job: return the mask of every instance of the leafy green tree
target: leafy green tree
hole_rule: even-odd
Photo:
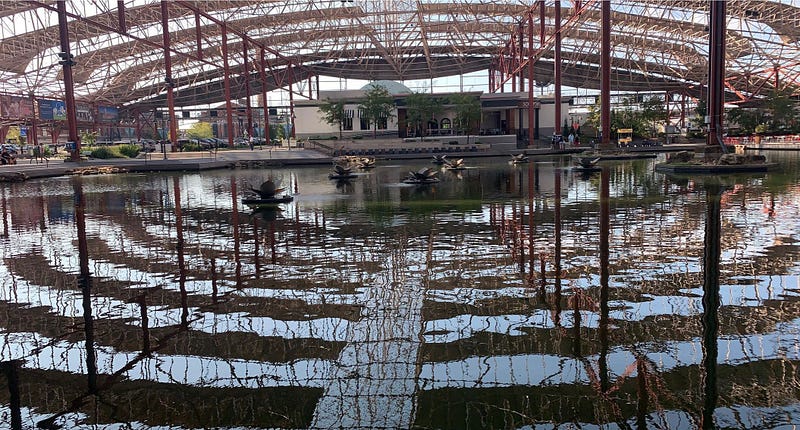
[[[776,132],[784,132],[795,128],[797,121],[797,112],[796,110],[797,102],[790,97],[791,94],[783,91],[775,91],[767,97],[764,103],[765,107],[771,118],[769,123],[771,131]]]
[[[481,107],[479,98],[472,95],[461,93],[451,95],[447,101],[452,105],[455,113],[454,122],[455,129],[460,133],[466,134],[468,138],[471,133],[479,123],[481,118]]]
[[[650,133],[650,137],[654,137],[656,134],[656,125],[665,122],[667,113],[665,104],[663,100],[656,96],[652,96],[641,103],[641,118],[644,124],[643,125],[649,126]]]
[[[186,132],[187,137],[194,139],[200,139],[209,138],[213,137],[213,129],[211,124],[203,121],[192,124],[191,126]]]
[[[7,141],[16,141],[21,143],[20,128],[17,126],[12,126],[14,127],[10,127],[7,133],[6,138]]]
[[[765,119],[762,109],[749,109],[736,107],[726,113],[727,119],[729,123],[733,123],[738,124],[740,133],[744,135],[749,135],[755,133],[757,125],[764,123]]]
[[[88,146],[92,146],[96,143],[98,135],[98,131],[91,131],[85,130],[80,133],[80,141],[83,145]]]
[[[342,134],[343,124],[346,118],[345,115],[345,102],[328,99],[321,104],[318,109],[323,115],[322,119],[327,123],[338,127],[339,139],[342,139]]]
[[[441,100],[424,93],[412,93],[405,99],[407,112],[407,122],[412,125],[420,137],[427,134],[428,122],[443,111],[443,104]]]
[[[365,98],[359,106],[361,112],[362,118],[366,120],[372,127],[373,131],[373,136],[377,136],[377,127],[380,121],[388,121],[394,117],[395,102],[393,98],[385,87],[378,85],[373,85],[365,94]]]

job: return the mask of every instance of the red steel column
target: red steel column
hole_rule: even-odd
[[[174,84],[172,79],[171,66],[170,37],[168,22],[169,18],[168,13],[168,8],[169,2],[165,0],[161,0],[161,5],[162,24],[164,53],[165,75],[165,81],[167,89],[167,99],[170,130],[170,139],[172,147],[171,150],[175,152],[178,138],[177,127],[177,122],[175,117],[174,96],[173,88]]]
[[[554,54],[554,87],[555,115],[554,122],[555,120],[554,134],[561,135],[562,114],[561,91],[562,70],[561,57],[561,4],[560,0],[556,0],[554,5],[555,11],[554,19],[555,23],[554,33],[555,37]]]
[[[539,0],[540,9],[539,13],[540,29],[540,45],[544,46],[545,42],[545,38],[546,26],[545,22],[546,18],[545,9],[545,0]]]
[[[610,73],[611,69],[610,64],[611,57],[610,34],[611,21],[610,0],[602,0],[601,5],[602,9],[601,16],[601,104],[601,132],[600,149],[610,149]]]
[[[686,124],[686,94],[685,92],[681,94],[681,102],[680,119],[681,129],[684,129]]]
[[[31,127],[33,134],[30,136],[32,137],[31,142],[33,146],[38,147],[38,133],[37,114],[35,109],[31,118]],[[35,104],[35,97],[33,92],[31,92],[30,95],[32,106]],[[4,142],[4,135],[3,138],[0,142]],[[43,154],[43,152],[40,153]]]
[[[533,42],[534,27],[533,20],[533,13],[529,13],[528,18],[528,90],[528,147],[535,147],[534,132],[535,113],[534,108],[535,104],[534,97],[534,64],[533,51],[534,53]]]
[[[245,80],[246,104],[247,128],[247,134],[252,137],[253,127],[253,121],[251,100],[250,96],[251,94],[250,81],[249,56],[248,54],[249,50],[249,44],[247,38],[242,38],[244,56],[243,61],[244,76]]]
[[[264,137],[267,144],[270,144],[270,136],[269,113],[268,109],[267,86],[266,71],[265,48],[260,48],[260,63],[259,72],[261,80],[263,110],[264,118],[263,124],[264,128]]]
[[[520,22],[518,30],[519,34],[518,51],[518,56],[517,67],[521,64],[524,59],[525,55],[524,46],[525,37],[524,26],[524,20]],[[524,76],[524,72],[520,69],[518,73],[519,83],[519,91],[524,93],[525,89]]]
[[[227,131],[228,143],[229,148],[234,148],[233,137],[233,124],[231,100],[230,80],[230,76],[228,54],[228,44],[227,27],[225,23],[221,23],[222,39],[222,51],[224,75],[224,88],[226,108]]]
[[[117,8],[118,22],[120,33],[127,33],[127,28],[125,10],[125,5],[124,0],[117,0]]]
[[[67,21],[65,0],[58,0],[57,5],[61,54],[63,68],[65,97],[68,132],[68,140],[75,143],[74,150],[71,155],[71,161],[79,161],[80,157],[80,142],[78,134],[76,108],[74,93],[74,84],[72,71],[73,57],[70,51],[70,46]]]
[[[295,82],[293,65],[291,63],[287,65],[289,73],[289,91],[290,113],[291,128],[290,137],[295,139],[295,119],[293,97],[293,92],[292,88]]]
[[[722,139],[722,123],[724,103],[725,53],[726,9],[726,1],[711,1],[710,20],[709,61],[708,116],[709,116],[708,135],[706,145],[711,146],[719,145],[724,153],[725,149]]]
[[[196,41],[197,53],[198,59],[202,60],[203,58],[202,38],[201,25],[201,17],[199,12],[195,12],[195,23]]]

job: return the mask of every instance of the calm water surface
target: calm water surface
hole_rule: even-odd
[[[653,173],[655,160],[607,163],[602,172],[584,176],[569,170],[568,160],[552,159],[513,167],[504,160],[467,160],[469,168],[457,174],[442,171],[437,185],[418,187],[399,183],[408,171],[430,166],[427,160],[399,163],[387,161],[345,184],[329,180],[327,168],[212,171],[204,173],[67,177],[0,185],[2,220],[0,281],[0,427],[121,429],[270,428],[778,428],[800,424],[800,173],[798,153],[770,154],[783,167],[776,173],[691,179]],[[269,176],[279,178],[296,199],[278,211],[253,212],[239,200]]]

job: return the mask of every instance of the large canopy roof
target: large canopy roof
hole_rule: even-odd
[[[222,23],[227,30],[229,63],[232,71],[232,99],[244,97],[246,75],[253,95],[261,92],[260,61],[263,49],[267,91],[318,75],[359,79],[400,81],[455,76],[488,68],[502,53],[522,41],[524,56],[534,58],[537,86],[552,82],[554,0],[545,1],[545,43],[538,36],[541,21],[538,1],[468,0],[445,1],[377,0],[320,1],[316,0],[203,0],[167,2],[173,80],[176,90],[176,104],[186,106],[223,101]],[[161,0],[87,0],[67,2],[71,50],[75,56],[76,97],[83,100],[106,104],[151,107],[165,104],[165,70]],[[680,91],[701,86],[707,78],[709,0],[612,0],[612,91]],[[800,0],[731,0],[727,2],[727,90],[744,100],[779,89],[797,93],[800,74]],[[63,88],[59,52],[59,31],[55,0],[23,1],[0,0],[0,79],[6,92],[63,98]],[[581,88],[599,88],[600,35],[600,0],[561,1],[563,84]],[[531,21],[536,35],[532,51],[519,30]],[[247,37],[247,68],[244,62],[242,35]]]

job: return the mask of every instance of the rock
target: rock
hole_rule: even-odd
[[[670,155],[667,160],[667,164],[680,163],[686,163],[692,161],[696,154],[692,151],[680,151]]]
[[[4,172],[0,174],[0,182],[22,182],[28,179],[28,177],[25,173],[21,172]]]
[[[722,154],[719,158],[717,164],[722,165],[738,165],[745,164],[746,160],[746,156],[741,154],[729,153],[727,154]]]

